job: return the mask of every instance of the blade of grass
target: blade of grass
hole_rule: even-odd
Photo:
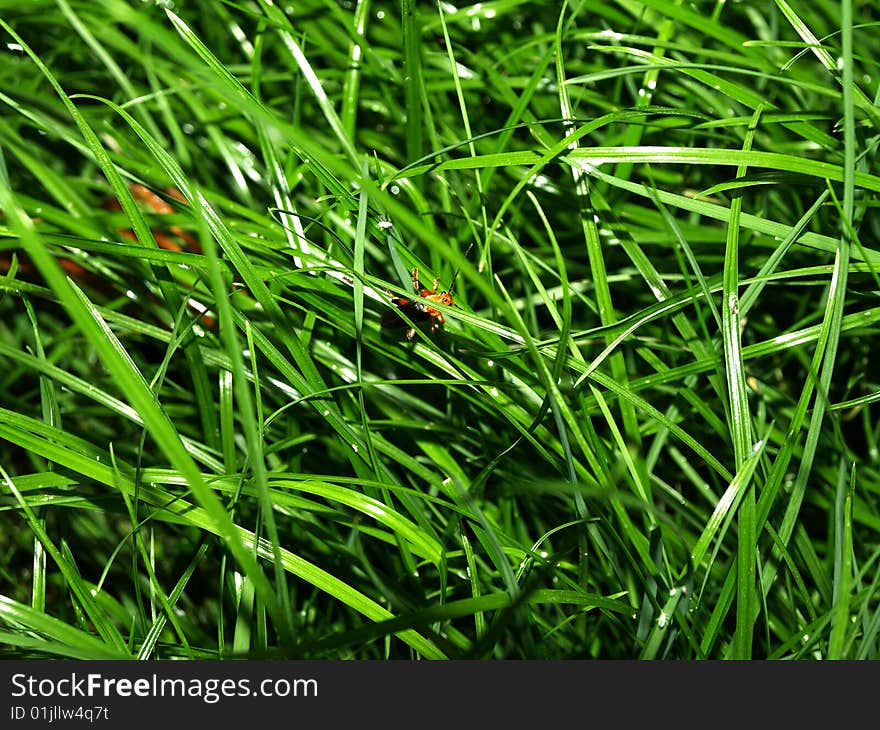
[[[741,335],[739,305],[739,258],[740,236],[739,220],[743,199],[737,196],[731,203],[731,215],[725,252],[722,284],[723,304],[721,311],[724,365],[727,383],[727,395],[730,412],[730,429],[737,472],[741,469],[753,448],[753,427],[749,407],[741,349]],[[735,659],[751,659],[752,646],[755,617],[753,612],[756,596],[756,561],[758,556],[754,490],[747,487],[737,512],[738,526],[738,572],[736,628],[733,640],[733,655]],[[743,144],[744,151],[750,151],[763,109],[760,105],[754,114]],[[743,165],[738,168],[736,176],[744,176],[748,169]]]
[[[852,595],[853,541],[852,503],[856,478],[856,469],[854,464],[851,470],[848,488],[846,484],[843,469],[839,480],[835,505],[834,525],[834,589],[830,635],[828,647],[828,659],[846,659],[848,638],[852,625],[850,618],[850,607],[854,596]]]

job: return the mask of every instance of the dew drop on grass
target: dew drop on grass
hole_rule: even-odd
[[[665,629],[668,624],[669,618],[665,612],[661,612],[658,617],[657,622],[658,628]]]

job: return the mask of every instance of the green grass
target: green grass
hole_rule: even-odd
[[[880,658],[880,305],[880,253],[877,221],[880,33],[868,4],[675,2],[439,4],[233,1],[0,0],[0,212],[0,657],[141,658]],[[393,296],[411,297],[411,268],[455,294],[441,330],[380,327]],[[133,182],[155,191],[174,207],[159,215],[132,195]],[[186,232],[201,244],[172,251],[159,245],[171,232]]]

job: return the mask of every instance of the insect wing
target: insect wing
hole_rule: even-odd
[[[399,309],[394,309],[390,309],[382,314],[380,321],[381,328],[398,328],[407,325],[399,313]]]
[[[383,313],[380,322],[382,327],[390,328],[409,327],[408,323],[401,315],[402,312],[410,321],[417,322],[421,322],[431,318],[428,308],[423,302],[400,298],[396,298],[391,301],[397,307]]]

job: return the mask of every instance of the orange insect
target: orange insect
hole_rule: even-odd
[[[439,280],[435,278],[431,289],[423,288],[418,277],[418,268],[413,268],[412,273],[413,290],[421,299],[410,299],[403,297],[392,297],[391,302],[397,308],[385,312],[381,319],[381,327],[386,328],[406,328],[406,340],[412,341],[417,331],[409,322],[416,323],[430,321],[430,330],[432,334],[436,333],[445,322],[443,314],[431,304],[436,303],[447,306],[453,305],[453,297],[449,291],[437,292]],[[406,321],[401,314],[405,314],[410,321]]]

